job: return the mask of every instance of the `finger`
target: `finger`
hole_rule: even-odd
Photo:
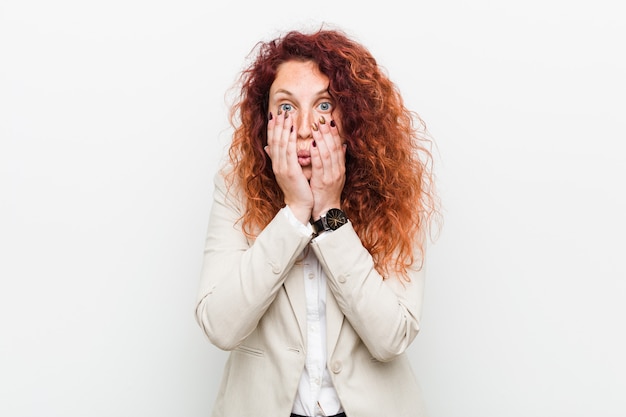
[[[273,134],[276,124],[276,118],[271,111],[270,113],[269,111],[267,126],[267,145],[271,146],[273,139]]]
[[[342,147],[336,129],[333,133],[330,126],[322,116],[319,120],[317,135],[313,134],[316,141],[324,172],[324,177],[326,181],[332,181],[342,174],[344,155]]]
[[[335,140],[336,144],[340,144],[344,146],[344,151],[346,147],[345,143],[339,132],[338,128],[334,120],[332,118],[329,124],[329,128],[332,135]]]
[[[319,129],[331,153],[341,149],[342,141],[341,137],[334,121],[331,118],[330,124],[322,115],[319,120],[320,120]]]
[[[297,155],[297,136],[294,130],[294,124],[293,126],[294,119],[290,116],[289,112],[285,112],[284,116],[283,129],[283,135],[286,142],[286,154],[285,152],[286,161],[291,169],[299,168],[298,160]]]
[[[278,137],[277,133],[281,129],[277,126],[278,122],[278,117],[271,112],[270,112],[268,116],[267,131],[267,145],[265,146],[265,150],[272,160],[273,165],[277,162],[275,159],[278,153],[276,149],[277,147]]]
[[[339,134],[337,126],[333,119],[329,121],[324,119],[323,116],[320,119],[320,129],[324,134],[328,133],[332,139],[332,144],[333,142],[335,148],[338,149],[340,148],[342,143],[342,139]]]
[[[317,146],[317,142],[315,139],[315,132],[313,135],[314,139],[311,143],[310,148],[311,161],[312,177],[312,182],[314,182],[314,179],[320,179],[323,174],[323,165],[320,154],[319,149]]]
[[[274,170],[283,170],[287,163],[287,158],[286,154],[287,150],[288,135],[285,134],[285,115],[280,108],[275,118],[274,129],[273,127],[272,136],[273,140],[270,146],[273,157]]]
[[[330,123],[327,123],[330,134],[332,138],[332,142],[336,151],[334,154],[336,157],[335,162],[344,174],[345,172],[345,158],[347,146],[340,134],[338,129],[336,123],[331,119]]]

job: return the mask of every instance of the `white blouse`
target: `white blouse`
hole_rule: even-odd
[[[304,284],[306,299],[307,339],[305,368],[303,369],[297,393],[291,413],[307,416],[332,416],[343,411],[336,391],[333,385],[327,365],[326,322],[326,276],[312,250],[306,249],[303,255]],[[313,232],[311,224],[304,225],[297,220],[287,205],[283,210],[292,224],[309,237]],[[315,239],[323,239],[323,233]]]

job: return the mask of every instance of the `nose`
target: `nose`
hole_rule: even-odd
[[[297,130],[297,135],[299,139],[308,139],[312,137],[312,133],[311,124],[315,119],[315,115],[313,111],[302,111],[299,115],[297,122],[298,123]]]

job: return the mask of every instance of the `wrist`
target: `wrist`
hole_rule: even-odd
[[[311,209],[310,207],[292,204],[286,204],[289,208],[295,218],[303,224],[308,224],[311,214]]]
[[[340,208],[341,206],[339,202],[338,202],[326,205],[321,208],[317,207],[314,207],[311,214],[311,219],[315,221],[318,220],[330,210],[334,208]]]

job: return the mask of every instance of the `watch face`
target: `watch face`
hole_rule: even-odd
[[[343,211],[339,209],[330,209],[326,214],[326,221],[328,225],[331,230],[336,230],[341,226],[347,223],[347,219]]]

